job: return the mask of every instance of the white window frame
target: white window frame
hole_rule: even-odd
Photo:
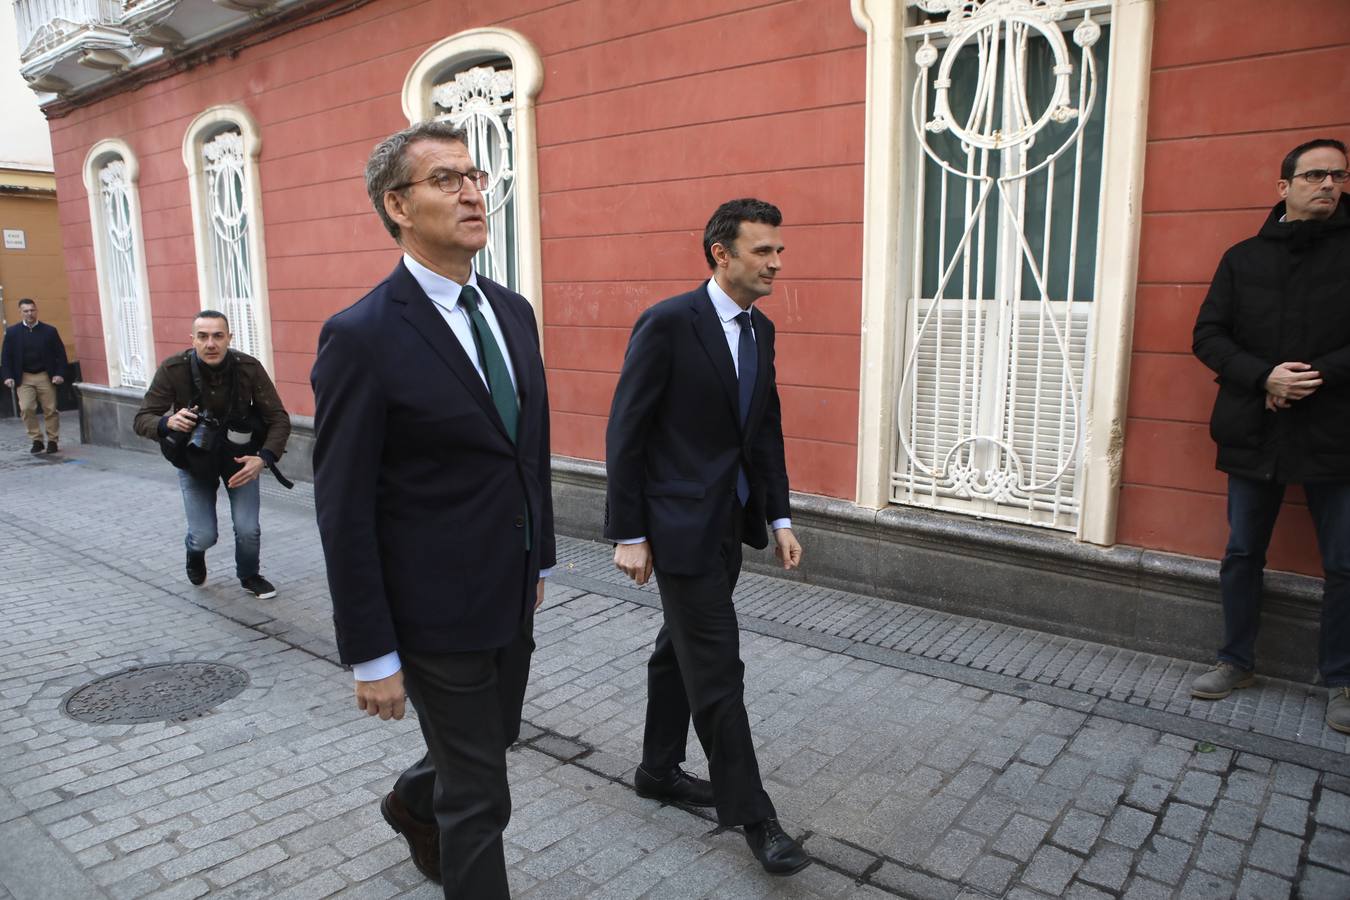
[[[208,188],[203,157],[203,146],[222,131],[237,129],[243,137],[244,163],[244,198],[248,219],[247,245],[250,258],[251,291],[258,325],[258,346],[249,352],[259,360],[269,372],[273,372],[273,350],[258,158],[261,148],[259,129],[250,113],[240,104],[211,106],[195,117],[187,128],[182,145],[182,156],[187,173],[192,217],[200,309],[219,308],[210,234]]]
[[[919,203],[910,156],[916,151],[908,135],[914,68],[903,33],[908,6],[903,0],[850,0],[855,21],[867,34],[866,130],[857,503],[877,510],[889,505],[891,469],[896,441],[896,392],[901,359],[904,306],[895,299],[906,296],[912,279],[914,203]],[[1105,545],[1114,544],[1117,512],[1137,268],[1154,0],[1114,0],[1111,18],[1111,59],[1105,93],[1108,128],[1100,183],[1111,186],[1102,192],[1097,247],[1098,264],[1094,327],[1087,366],[1083,450],[1077,476],[1081,484],[1082,510],[1075,535],[1082,541]],[[1068,0],[1061,5],[1071,13],[1078,4]]]
[[[108,383],[112,387],[148,387],[158,364],[152,324],[141,205],[139,199],[139,165],[137,157],[125,141],[110,138],[98,141],[88,150],[83,167],[83,179],[89,206],[89,219],[103,329]],[[107,229],[101,195],[100,171],[115,158],[120,158],[124,165],[129,191],[129,214],[132,225],[132,250],[140,316],[140,341],[144,349],[143,384],[128,381],[128,373],[124,372],[119,337],[122,325],[110,278],[110,264],[105,243]]]
[[[512,97],[513,145],[517,289],[531,304],[542,336],[542,279],[539,216],[538,166],[534,109],[536,98],[542,86],[543,68],[540,56],[528,39],[514,30],[497,27],[484,27],[459,32],[434,44],[419,57],[406,76],[402,92],[402,109],[410,125],[429,120],[437,115],[431,96],[433,87],[449,72],[471,67],[476,63],[505,57],[510,60],[515,83]]]

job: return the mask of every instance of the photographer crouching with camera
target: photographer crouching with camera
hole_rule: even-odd
[[[177,468],[187,522],[186,573],[192,585],[201,585],[206,579],[205,551],[217,542],[216,497],[219,483],[224,480],[229,498],[235,538],[236,573],[244,590],[263,600],[277,596],[275,587],[259,574],[260,546],[260,497],[258,479],[266,466],[286,488],[292,487],[275,466],[285,449],[291,428],[289,417],[267,372],[257,359],[229,348],[232,335],[224,313],[203,309],[193,321],[192,348],[167,358],[158,368],[133,423],[137,435],[157,441],[165,457]]]

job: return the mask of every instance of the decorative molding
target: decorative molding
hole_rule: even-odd
[[[206,144],[223,132],[238,129],[243,160],[243,214],[248,222],[246,243],[250,266],[249,277],[255,313],[257,317],[258,344],[253,353],[269,372],[274,371],[261,192],[258,171],[258,159],[261,149],[260,133],[256,122],[246,108],[237,103],[209,107],[194,118],[185,132],[182,148],[182,155],[188,178],[199,294],[203,305],[218,298],[214,256],[211,241],[210,203],[204,153]]]
[[[110,385],[122,385],[138,377],[147,385],[156,363],[142,218],[138,187],[139,165],[137,157],[124,140],[111,138],[98,141],[88,151],[83,164],[82,173],[89,206],[89,218],[104,336],[105,357]],[[144,350],[143,373],[124,372],[120,339],[122,322],[111,280],[111,261],[105,242],[108,225],[102,199],[102,170],[109,162],[120,160],[123,166],[122,176],[128,186],[128,215],[132,230],[131,248],[140,317],[139,339]]]
[[[406,76],[402,92],[402,108],[410,124],[435,118],[437,114],[433,90],[446,73],[505,55],[511,61],[514,84],[512,121],[514,129],[514,188],[516,209],[518,290],[533,306],[542,341],[542,284],[538,168],[535,119],[535,100],[542,86],[543,70],[541,58],[529,40],[514,30],[497,27],[486,27],[464,31],[437,42],[420,56]]]
[[[904,198],[915,196],[913,159],[904,132],[916,69],[906,46],[906,18],[911,10],[948,15],[944,21],[909,29],[913,32],[958,35],[974,15],[1002,10],[1051,19],[1104,7],[1103,0],[956,0],[851,0],[854,20],[867,36],[867,82],[862,329],[859,411],[858,505],[878,510],[888,505],[891,458],[896,439],[895,399],[901,361],[897,352],[904,308],[895,299],[907,296],[906,266],[897,266],[915,241],[913,216],[901,216]],[[1152,0],[1113,0],[1111,20],[1112,58],[1105,97],[1108,104],[1102,182],[1104,186],[1098,233],[1097,313],[1085,406],[1083,454],[1079,477],[1083,483],[1083,506],[1077,538],[1099,544],[1113,543],[1120,471],[1119,436],[1124,419],[1137,258]]]

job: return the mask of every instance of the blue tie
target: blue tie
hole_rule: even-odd
[[[736,319],[740,327],[737,357],[738,367],[740,424],[743,430],[746,424],[757,376],[757,362],[756,343],[753,336],[750,312],[737,314]],[[743,508],[747,504],[749,496],[748,479],[743,465],[738,468],[737,489],[737,496]]]

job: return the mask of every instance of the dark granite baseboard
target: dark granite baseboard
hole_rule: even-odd
[[[1221,631],[1217,562],[1124,546],[1105,548],[1077,542],[1060,533],[902,507],[870,510],[836,499],[796,493],[792,499],[794,527],[804,547],[806,566],[790,577],[806,582],[1034,629],[1198,661],[1211,659]],[[1322,580],[1284,573],[1269,573],[1259,652],[1261,672],[1307,682],[1315,679]],[[560,533],[587,539],[603,539],[604,464],[555,456],[553,467],[555,522]],[[81,383],[81,435],[85,442],[155,453],[155,444],[135,436],[130,425],[142,394],[137,391]],[[312,480],[313,419],[293,415],[293,430],[282,468],[291,479]],[[746,567],[782,575],[769,552],[749,552]]]

